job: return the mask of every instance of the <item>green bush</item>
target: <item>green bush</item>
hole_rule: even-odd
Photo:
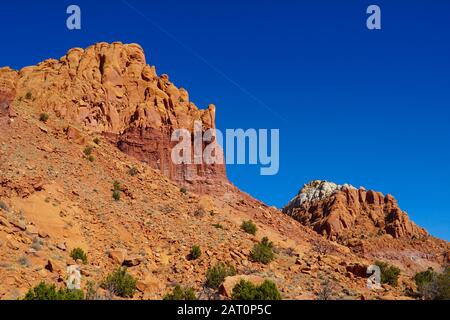
[[[113,186],[113,198],[115,201],[119,201],[121,197],[121,186],[119,182],[118,181],[114,181]]]
[[[120,267],[113,272],[114,273],[109,274],[102,284],[102,288],[106,289],[118,296],[125,298],[132,298],[136,290],[136,281],[129,273],[128,275],[127,269],[123,267]]]
[[[120,201],[121,195],[120,191],[116,190],[114,191],[113,192],[113,199],[116,201]]]
[[[177,285],[173,290],[172,292],[165,295],[163,299],[164,300],[174,300],[178,301],[187,300],[197,300],[197,298],[193,289],[194,288],[184,288],[179,285]]]
[[[374,264],[376,265],[380,268],[381,274],[381,283],[386,284],[388,284],[392,286],[397,286],[398,284],[398,278],[400,274],[400,269],[387,263],[379,261],[378,261]]]
[[[418,288],[419,288],[431,282],[436,275],[432,268],[429,268],[428,270],[421,272],[415,274],[414,279],[415,282]]]
[[[90,162],[94,162],[95,161],[95,157],[92,155],[91,155],[87,158]]]
[[[222,262],[219,262],[219,263],[212,267],[207,270],[206,277],[206,286],[210,288],[217,289],[223,282],[226,277],[236,275],[236,271],[234,267],[230,265],[226,264]]]
[[[281,300],[281,295],[278,290],[276,284],[273,282],[268,280],[264,281],[264,283],[259,286],[254,285],[250,282],[244,280],[240,280],[242,281],[234,287],[232,293],[232,299],[235,300]]]
[[[137,168],[133,166],[134,167],[131,167],[128,171],[129,175],[131,176],[135,176],[139,173]]]
[[[45,122],[44,123],[48,121],[49,117],[50,116],[46,113],[41,113],[39,117],[39,119],[41,122]]]
[[[190,255],[190,259],[194,260],[198,259],[201,255],[202,254],[200,246],[196,245],[194,245],[191,249]]]
[[[213,228],[214,227],[218,229],[224,229],[223,225],[219,223],[215,224],[213,224]]]
[[[79,290],[75,290],[63,289],[56,290],[56,285],[49,285],[42,281],[41,283],[27,292],[23,300],[84,300],[84,295],[83,291]]]
[[[252,261],[267,264],[274,260],[275,257],[273,251],[273,243],[269,241],[268,237],[264,237],[261,241],[261,242],[255,245],[252,250],[250,254],[250,257]]]
[[[32,92],[30,91],[26,93],[25,98],[28,100],[32,99]]]
[[[187,194],[187,189],[184,187],[180,189],[180,192],[183,194]]]
[[[8,207],[3,201],[0,201],[0,209],[6,211],[4,212],[9,212],[9,208]]]
[[[87,264],[88,261],[87,256],[83,249],[79,248],[75,248],[71,251],[70,255],[75,261],[80,260],[85,264]]]
[[[83,152],[87,157],[91,155],[93,151],[93,147],[91,146],[86,146],[83,151]]]
[[[424,272],[418,273],[414,278],[418,287],[419,294],[426,300],[450,300],[450,267],[447,267],[443,273],[437,273],[430,269]]]
[[[101,139],[97,137],[93,139],[93,141],[96,145],[100,145],[101,140],[99,140]]]
[[[257,229],[256,225],[252,222],[254,221],[248,220],[250,221],[244,221],[241,226],[241,229],[250,234],[255,235],[256,235]]]
[[[113,190],[117,190],[119,191],[121,190],[121,186],[120,182],[116,181],[114,181],[113,186]]]

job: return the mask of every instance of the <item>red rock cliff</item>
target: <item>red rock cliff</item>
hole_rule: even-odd
[[[396,200],[390,195],[385,196],[378,192],[362,189],[356,189],[348,185],[341,186],[324,181],[313,181],[303,187],[299,194],[284,208],[283,212],[291,216],[303,224],[312,228],[317,232],[333,240],[341,240],[361,237],[373,237],[388,234],[395,238],[407,237],[412,238],[419,238],[423,236],[427,236],[427,232],[410,221],[407,214],[399,208]]]
[[[173,130],[181,128],[193,131],[194,121],[202,121],[204,131],[215,127],[215,108],[212,104],[205,110],[200,110],[191,102],[187,91],[172,84],[167,75],[158,76],[154,67],[147,64],[143,49],[137,44],[124,44],[117,42],[112,44],[100,43],[86,49],[74,48],[59,60],[49,59],[35,66],[27,67],[17,72],[8,68],[0,68],[0,84],[8,83],[7,87],[16,87],[12,96],[10,90],[0,91],[0,102],[4,110],[13,97],[24,101],[28,100],[38,112],[48,112],[94,132],[103,134],[123,151],[162,171],[165,175],[182,185],[191,185],[192,190],[203,191],[212,186],[228,184],[224,165],[174,165],[171,160],[171,150],[174,144],[170,140]]]

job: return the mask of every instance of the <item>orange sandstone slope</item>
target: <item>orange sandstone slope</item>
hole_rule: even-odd
[[[450,248],[449,243],[432,237],[424,230],[411,221],[406,213],[400,209],[395,198],[389,194],[385,196],[381,193],[362,188],[357,189],[349,185],[339,185],[330,182],[317,180],[305,185],[294,199],[284,208],[283,212],[325,237],[348,247],[357,254],[363,257],[393,260],[404,267],[414,270],[421,270],[432,261],[436,269],[446,265],[450,262]]]
[[[392,256],[384,255],[384,260],[394,262],[402,268],[400,285],[396,288],[385,286],[381,291],[371,291],[366,288],[365,268],[373,262],[373,257],[360,250],[349,249],[348,243],[333,242],[320,236],[291,217],[254,199],[238,190],[227,181],[224,166],[174,166],[170,160],[170,133],[177,128],[192,128],[194,120],[202,120],[205,129],[214,127],[214,106],[201,111],[190,101],[186,91],[175,87],[166,76],[157,76],[155,68],[147,65],[143,51],[138,45],[111,44],[101,43],[85,49],[73,49],[59,60],[51,60],[17,71],[7,68],[0,68],[0,299],[14,299],[22,296],[31,287],[44,280],[64,287],[67,266],[80,263],[70,258],[70,251],[79,246],[88,253],[88,264],[81,266],[83,289],[90,280],[98,284],[116,267],[124,264],[138,281],[135,299],[159,299],[176,283],[193,287],[201,298],[227,298],[230,290],[225,288],[220,295],[203,287],[207,269],[221,260],[234,265],[240,275],[251,275],[274,280],[285,299],[316,299],[326,279],[332,282],[332,299],[381,298],[386,299],[403,298],[405,288],[413,287],[410,277],[415,268],[432,266],[439,268],[441,261],[432,255],[448,245],[426,236],[400,246],[391,247]],[[276,259],[267,266],[249,260],[250,249],[263,236],[267,236],[275,243]],[[420,264],[407,265],[396,258],[409,250],[420,254]],[[242,221],[253,219],[259,228],[256,237],[245,233],[240,228]],[[200,245],[204,254],[193,262],[187,258],[192,245]],[[120,182],[120,201],[114,201],[112,195],[114,181]],[[50,115],[48,121],[39,121],[42,113]],[[187,186],[187,194],[180,192],[180,186]],[[100,296],[108,297],[107,293],[99,289]]]

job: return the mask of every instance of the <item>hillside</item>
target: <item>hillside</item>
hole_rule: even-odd
[[[237,189],[227,180],[224,166],[197,166],[173,165],[170,161],[170,134],[176,128],[192,128],[194,120],[202,120],[206,129],[215,127],[215,108],[212,104],[205,110],[198,109],[189,99],[187,91],[172,84],[167,75],[158,76],[155,67],[148,66],[141,46],[101,43],[85,49],[73,49],[59,60],[51,59],[19,71],[6,68],[0,70],[0,299],[17,299],[41,281],[64,286],[67,265],[80,265],[83,289],[90,280],[98,285],[116,266],[125,265],[138,282],[135,299],[160,299],[176,284],[193,287],[200,298],[229,298],[226,293],[204,288],[206,270],[218,262],[225,262],[235,266],[239,275],[251,275],[275,281],[284,299],[316,299],[326,281],[331,281],[333,299],[403,299],[405,288],[414,288],[411,275],[430,267],[441,270],[449,261],[449,243],[429,236],[424,230],[411,223],[390,197],[366,195],[365,201],[353,201],[359,190],[340,191],[319,199],[311,206],[294,201],[284,213],[266,205]],[[372,292],[367,288],[365,271],[375,258],[398,265],[402,271],[398,288],[384,285],[382,290]],[[249,256],[254,245],[266,235],[273,242],[276,259],[267,265],[252,261]],[[398,214],[384,226],[367,227],[368,220],[353,217],[386,214],[385,207]],[[85,265],[70,258],[70,251],[78,246],[87,252],[89,262]],[[259,228],[255,236],[241,231],[241,223],[252,219]],[[198,260],[188,259],[192,245],[201,246],[202,254]],[[326,217],[332,202],[337,209],[339,224]],[[347,228],[358,232],[344,240]],[[114,189],[120,193],[120,199],[113,200]],[[105,298],[109,294],[100,287],[99,294]],[[304,211],[315,218],[305,217]]]

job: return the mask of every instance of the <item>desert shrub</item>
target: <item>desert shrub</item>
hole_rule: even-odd
[[[28,267],[30,266],[30,262],[28,258],[25,256],[21,256],[18,260],[19,264],[24,267]]]
[[[115,201],[119,201],[121,197],[121,186],[119,182],[118,181],[114,181],[113,186],[113,198]]]
[[[232,299],[235,300],[281,300],[281,295],[279,292],[275,283],[271,281],[267,280],[262,284],[258,286],[255,285],[250,282],[243,280],[238,284],[234,287],[232,293]]]
[[[219,223],[215,224],[213,224],[213,228],[214,227],[218,229],[224,229],[223,225]]]
[[[49,117],[50,116],[46,113],[41,113],[39,117],[39,119],[41,122],[45,122],[44,123],[48,121]]]
[[[132,298],[136,290],[136,280],[128,273],[126,268],[120,267],[107,276],[102,285],[103,288],[108,290],[116,295],[120,297],[127,298]]]
[[[421,272],[415,274],[414,279],[415,282],[418,288],[419,288],[431,282],[435,276],[436,274],[431,267],[428,270]]]
[[[86,295],[85,299],[88,300],[100,300],[100,296],[98,292],[98,285],[93,281],[87,281],[86,286]]]
[[[332,300],[333,292],[333,286],[329,279],[325,281],[323,283],[322,281],[320,290],[317,295],[317,300],[325,301],[328,300]]]
[[[95,161],[95,157],[92,155],[91,155],[87,158],[90,162],[94,162]]]
[[[75,248],[71,251],[70,255],[75,261],[80,260],[85,264],[87,264],[88,261],[87,256],[83,249],[79,248]]]
[[[226,264],[222,262],[219,262],[214,266],[208,269],[206,275],[206,286],[210,288],[217,289],[223,282],[226,277],[236,275],[236,270],[233,266]]]
[[[121,195],[120,191],[116,190],[114,190],[113,193],[113,198],[115,201],[119,201],[121,197]]]
[[[187,189],[184,187],[183,186],[180,190],[181,193],[183,194],[187,194]]]
[[[198,259],[201,255],[202,254],[200,246],[196,245],[195,245],[191,248],[190,255],[190,259],[194,260]]]
[[[136,176],[138,174],[138,170],[137,168],[133,166],[134,167],[129,168],[128,173],[130,176]]]
[[[34,237],[32,240],[31,248],[37,251],[41,250],[44,243],[43,240],[39,239],[38,237]]]
[[[83,151],[83,152],[87,157],[91,155],[93,151],[93,147],[91,146],[86,146]]]
[[[113,184],[113,190],[119,190],[119,191],[121,190],[121,186],[120,182],[116,181],[114,181]]]
[[[193,289],[194,288],[184,288],[179,285],[177,285],[173,290],[172,292],[165,295],[163,299],[164,300],[175,300],[179,301],[184,300],[197,300],[197,298]]]
[[[259,244],[255,244],[250,254],[250,257],[252,261],[267,264],[274,260],[273,243],[269,241],[268,237],[264,237]]]
[[[71,290],[64,288],[57,290],[55,285],[51,285],[44,283],[46,282],[41,282],[41,283],[27,292],[23,300],[84,300],[84,295],[83,291],[79,290]]]
[[[32,92],[30,91],[26,93],[25,98],[28,100],[32,99]]]
[[[392,286],[397,286],[398,284],[398,278],[400,274],[400,269],[387,263],[379,261],[378,261],[374,264],[376,265],[380,268],[381,274],[381,283],[386,284],[388,284]]]
[[[93,139],[93,141],[96,145],[100,145],[101,140],[99,140],[101,139],[97,137]]]
[[[7,205],[2,201],[0,201],[0,209],[4,211],[9,212],[9,209]]]
[[[331,253],[336,250],[336,247],[321,239],[319,240],[314,240],[311,244],[311,250],[316,253],[320,255],[326,255]]]
[[[426,300],[450,300],[450,267],[447,267],[443,273],[437,273],[430,269],[424,272],[417,274],[414,278],[418,287],[419,294]]]
[[[249,220],[250,221],[244,221],[241,226],[242,231],[243,230],[247,233],[254,235],[256,234],[257,228],[253,221]]]

